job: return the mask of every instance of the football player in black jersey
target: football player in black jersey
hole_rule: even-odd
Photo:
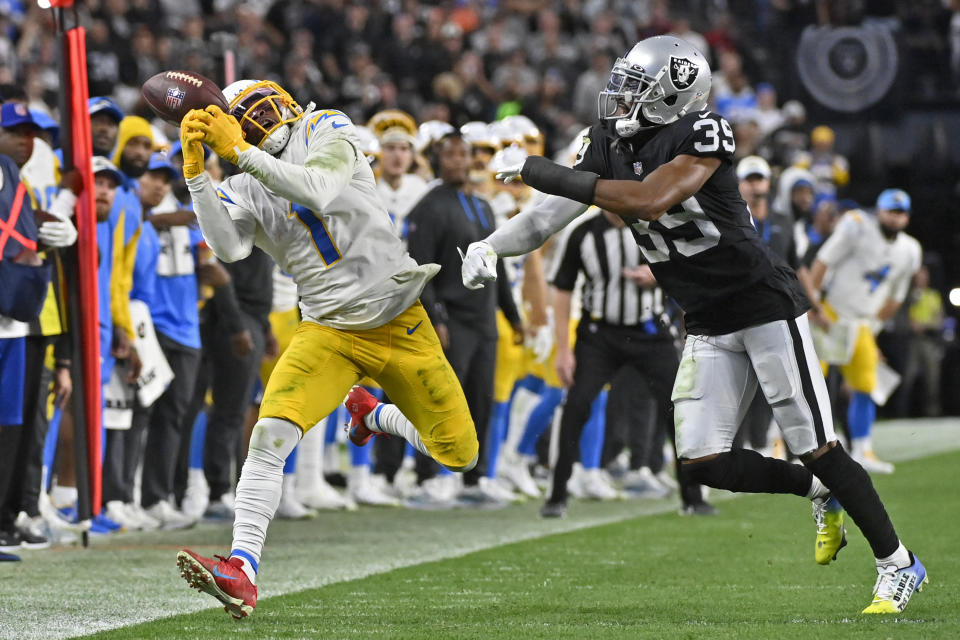
[[[497,176],[507,180],[521,177],[526,184],[548,195],[509,221],[484,241],[470,244],[461,269],[465,286],[475,288],[494,278],[497,257],[522,254],[537,247],[592,204],[625,218],[662,288],[684,308],[687,338],[673,391],[677,451],[693,481],[730,491],[796,494],[812,500],[817,529],[815,560],[826,565],[846,543],[843,508],[861,529],[875,554],[878,574],[873,600],[863,613],[898,613],[927,578],[921,562],[902,545],[867,473],[837,443],[826,387],[815,353],[806,314],[811,306],[791,268],[768,250],[756,232],[740,194],[732,160],[735,147],[732,129],[724,118],[705,110],[711,82],[709,66],[700,52],[684,41],[668,35],[643,40],[614,65],[608,85],[598,96],[599,120],[584,138],[573,170],[538,156],[529,156],[522,166]],[[803,461],[803,466],[765,457],[751,450],[732,449],[732,442],[758,383],[768,400],[788,447]]]

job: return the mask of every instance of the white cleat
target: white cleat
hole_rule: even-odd
[[[145,512],[141,505],[135,502],[124,504],[126,511],[138,520],[141,530],[146,531],[154,531],[160,529],[162,523]]]
[[[196,519],[202,518],[209,505],[209,487],[204,474],[203,469],[194,469],[192,468],[188,470],[188,476],[187,485],[182,503],[182,511],[187,515]]]
[[[633,497],[654,499],[665,498],[670,494],[670,489],[663,485],[656,475],[654,475],[649,467],[642,467],[639,469],[630,471],[624,477],[622,482],[624,489],[629,496]]]
[[[184,529],[192,527],[196,524],[197,520],[189,516],[178,510],[166,500],[162,500],[144,510],[148,515],[161,523],[161,528],[165,530],[173,530]]]
[[[679,491],[679,484],[675,478],[664,468],[659,473],[655,474],[656,479],[665,487],[669,490],[673,492]],[[673,464],[672,460],[670,464]]]
[[[139,517],[128,510],[123,502],[119,500],[109,501],[106,505],[105,515],[109,519],[121,525],[125,531],[137,531],[142,529],[143,525]]]
[[[507,482],[524,495],[531,498],[537,498],[541,497],[540,489],[530,473],[529,461],[521,454],[505,455],[503,462],[498,471],[498,476]]]
[[[601,469],[590,469],[583,472],[581,486],[584,498],[594,500],[604,501],[617,499],[623,496],[614,488]]]
[[[855,453],[850,456],[863,467],[867,472],[888,475],[894,473],[895,466],[891,463],[878,459],[872,451],[868,450],[858,454]]]
[[[400,500],[388,494],[372,480],[369,467],[365,466],[352,467],[348,476],[347,493],[348,497],[356,503],[371,506],[388,506],[392,507],[400,505]]]
[[[299,491],[295,492],[295,496],[298,501],[308,509],[327,510],[336,510],[347,509],[352,505],[355,509],[356,505],[349,500],[327,482],[321,479],[319,483],[317,483],[308,491]]]

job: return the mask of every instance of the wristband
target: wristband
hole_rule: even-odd
[[[594,193],[598,175],[591,172],[571,169],[557,164],[542,156],[531,156],[526,159],[520,174],[525,184],[541,192],[561,196],[588,205],[593,204]]]

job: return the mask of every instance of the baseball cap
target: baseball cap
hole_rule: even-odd
[[[39,131],[40,126],[36,123],[27,107],[23,104],[18,102],[8,102],[0,106],[0,126],[7,128],[12,128],[26,123]]]
[[[879,194],[876,204],[876,208],[887,210],[898,210],[910,212],[911,208],[911,200],[909,195],[902,189],[886,189]]]
[[[112,116],[118,123],[123,119],[124,115],[122,111],[116,103],[108,97],[101,96],[91,97],[88,101],[88,108],[90,116],[102,112]]]
[[[759,156],[753,155],[742,158],[737,166],[736,171],[738,179],[743,180],[753,175],[760,175],[762,178],[769,179],[771,175],[771,170],[769,165],[765,159]]]
[[[29,109],[29,112],[35,122],[41,129],[49,131],[56,137],[59,131],[59,124],[43,111],[35,109]]]
[[[171,178],[172,179],[176,178],[176,171],[174,167],[170,162],[166,152],[157,152],[152,154],[149,163],[147,167],[147,171],[165,171],[169,173]]]
[[[123,183],[124,179],[123,175],[116,166],[103,156],[93,156],[92,161],[92,173],[95,175],[102,173],[108,173],[116,180],[118,185]]]

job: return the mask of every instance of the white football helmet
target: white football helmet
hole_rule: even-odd
[[[381,145],[379,140],[372,130],[365,126],[355,126],[354,129],[359,141],[359,149],[364,155],[369,164],[376,162],[381,151]]]
[[[452,125],[446,122],[437,120],[424,121],[419,125],[416,138],[416,150],[424,154],[430,146],[445,135],[456,130]]]
[[[673,36],[656,36],[638,42],[625,57],[615,61],[607,87],[598,95],[598,115],[601,120],[614,120],[616,133],[621,137],[630,137],[642,130],[671,123],[689,113],[701,110],[706,106],[711,85],[711,71],[702,53],[689,43]]]
[[[245,79],[230,84],[222,91],[228,103],[229,113],[235,117],[240,124],[246,141],[273,155],[278,155],[285,147],[289,139],[292,126],[303,114],[303,110],[288,92],[272,81],[260,81]]]
[[[477,147],[489,149],[492,154],[501,148],[499,138],[494,135],[489,124],[481,121],[472,121],[466,123],[460,127],[460,133],[463,139],[473,147]]]

